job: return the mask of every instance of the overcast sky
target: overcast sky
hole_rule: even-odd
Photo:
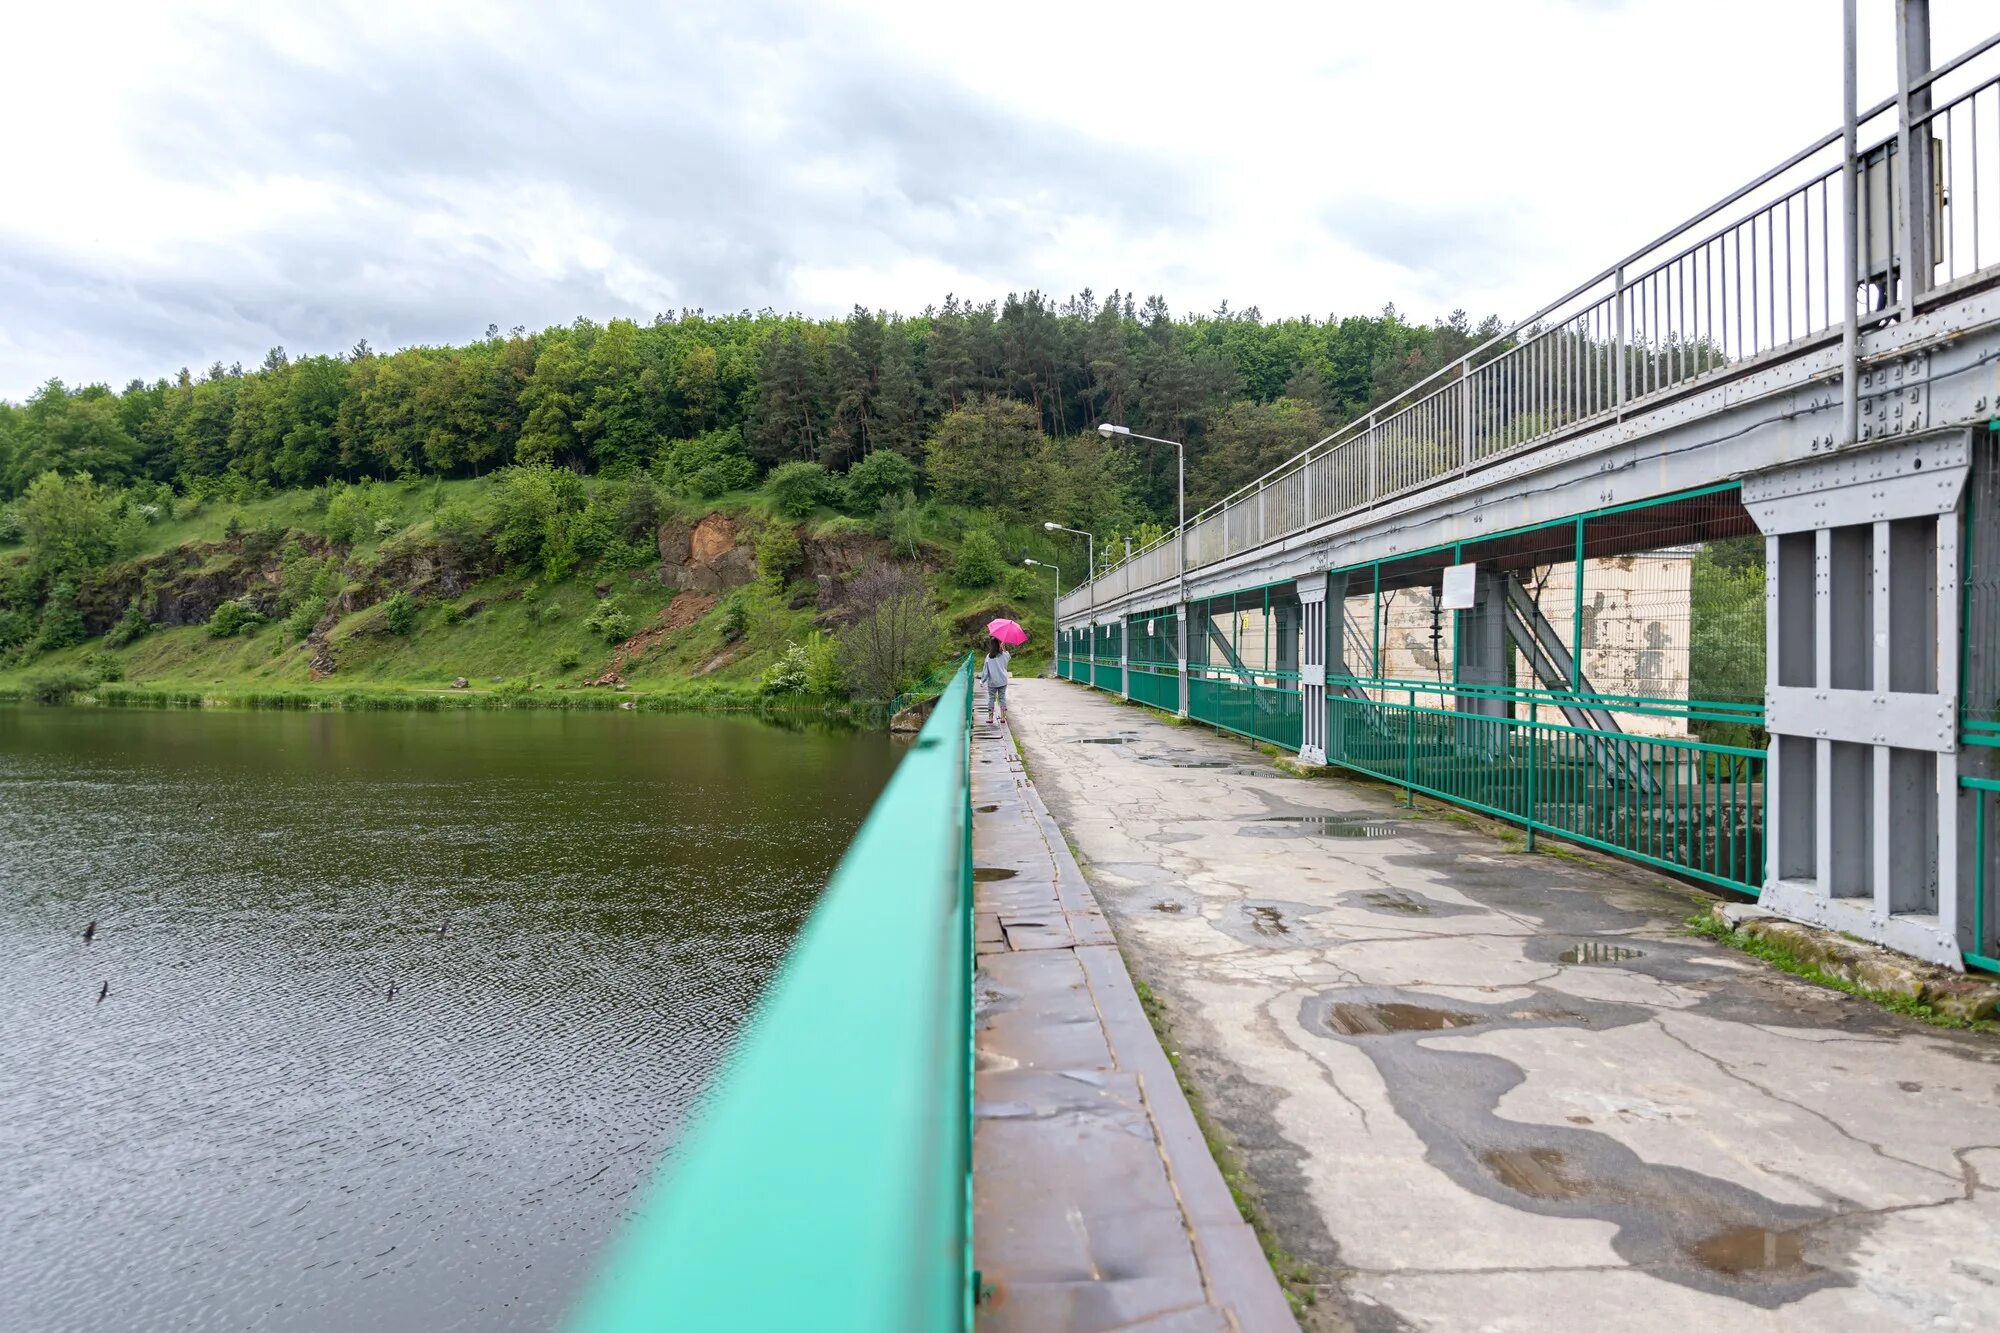
[[[14,6],[0,23],[9,53],[0,87],[0,397],[21,398],[46,379],[124,381],[261,356],[274,343],[297,353],[465,341],[486,328],[651,315],[676,308],[917,311],[949,293],[984,300],[1023,290],[1164,293],[1175,311],[1256,305],[1267,315],[1373,312],[1391,300],[1410,314],[1523,314],[1839,122],[1839,20],[1835,0],[1522,0],[1113,6],[1072,0],[1016,0],[1000,6],[870,2],[577,5],[398,2]],[[1889,0],[1862,0],[1864,101],[1889,90]],[[1942,58],[1970,44],[1991,21],[1987,0],[1936,0],[1934,51]]]

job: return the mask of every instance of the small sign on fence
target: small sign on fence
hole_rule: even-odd
[[[1443,572],[1441,607],[1447,610],[1472,610],[1476,604],[1476,563],[1466,563],[1446,567]]]

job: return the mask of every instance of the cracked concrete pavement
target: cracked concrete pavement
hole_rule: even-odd
[[[1012,716],[1035,785],[1072,845],[1132,969],[1166,1004],[1183,1071],[1242,1155],[1281,1243],[1322,1274],[1308,1328],[1993,1328],[2000,1308],[2000,1040],[1928,1027],[1795,979],[1684,930],[1683,919],[1714,899],[1642,869],[1594,857],[1529,855],[1438,813],[1408,812],[1392,790],[1344,780],[1292,778],[1243,744],[1057,680],[1016,680]]]

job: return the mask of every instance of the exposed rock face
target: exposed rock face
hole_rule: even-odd
[[[756,578],[755,550],[746,542],[739,541],[735,523],[726,514],[712,513],[691,526],[683,520],[672,520],[661,527],[657,538],[661,560],[660,581],[666,587],[711,594],[748,584]]]

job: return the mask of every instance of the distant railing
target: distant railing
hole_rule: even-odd
[[[1497,336],[1188,520],[1184,560],[1192,571],[1590,427],[1620,419],[1633,408],[1724,374],[1738,374],[1839,335],[1851,299],[1870,321],[1910,310],[1912,293],[1897,227],[1899,131],[1859,153],[1856,274],[1846,275],[1840,132],[1819,140]],[[2000,256],[2000,80],[1992,77],[1912,120],[1934,198],[1925,293],[1991,276]],[[1066,620],[1179,574],[1178,528],[1060,600],[1058,613]],[[1999,34],[1942,66],[1924,81],[1927,87],[2000,44]],[[1861,114],[1866,123],[1892,110],[1893,98]],[[1720,227],[1712,224],[1727,209],[1738,215]]]
[[[967,657],[861,828],[689,1129],[674,1148],[650,1199],[619,1241],[573,1322],[579,1333],[631,1333],[659,1329],[813,1329],[825,1333],[965,1329],[970,1323],[971,855],[969,781],[971,657]]]

